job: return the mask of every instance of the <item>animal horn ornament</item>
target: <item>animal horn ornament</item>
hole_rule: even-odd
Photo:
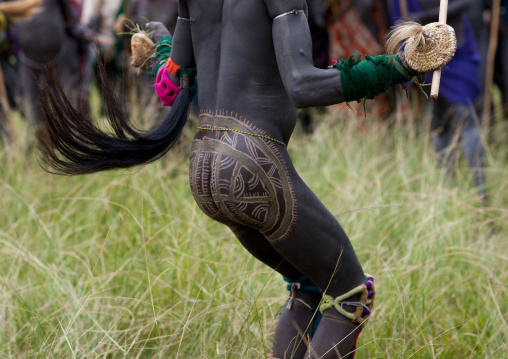
[[[451,26],[441,23],[431,23],[424,26],[415,22],[406,22],[393,29],[389,36],[387,47],[389,53],[395,53],[403,42],[405,47],[404,52],[405,61],[410,68],[420,73],[425,73],[441,69],[444,66],[452,59],[455,54],[457,47],[457,42],[455,32]]]

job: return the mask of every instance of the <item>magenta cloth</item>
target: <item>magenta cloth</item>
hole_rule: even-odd
[[[180,91],[180,87],[174,84],[169,77],[165,66],[162,66],[159,70],[157,74],[156,81],[154,86],[156,90],[157,94],[162,102],[163,106],[172,106],[181,90]]]

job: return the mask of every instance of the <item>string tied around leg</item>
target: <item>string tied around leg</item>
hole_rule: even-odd
[[[333,307],[341,314],[352,321],[361,325],[366,321],[371,314],[375,297],[374,278],[368,275],[366,283],[360,285],[354,288],[350,291],[338,297],[334,298],[328,295],[323,295],[323,301],[320,307],[320,311],[323,312]],[[359,301],[347,301],[347,299],[357,294],[361,294]],[[345,309],[344,306],[352,306],[357,308],[354,312],[350,312]]]
[[[287,286],[290,287],[290,293],[291,291],[290,297],[286,306],[287,310],[291,310],[295,300],[296,299],[295,290],[299,290],[301,287],[301,283],[291,283]]]
[[[313,284],[307,284],[310,282],[307,276],[303,276],[292,282],[289,278],[284,277],[284,281],[288,282],[287,289],[291,293],[286,306],[286,309],[291,310],[293,305],[296,300],[307,306],[313,310],[316,308],[312,308],[308,304],[301,300],[296,297],[296,290],[300,291],[312,293],[321,293],[321,289]]]

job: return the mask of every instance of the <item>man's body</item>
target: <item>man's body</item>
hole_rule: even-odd
[[[327,105],[344,101],[339,71],[332,69],[316,69],[313,64],[311,39],[306,17],[306,3],[302,0],[283,1],[256,0],[194,1],[180,1],[179,21],[174,35],[172,60],[183,67],[197,67],[199,79],[199,105],[202,121],[201,126],[212,127],[214,123],[220,127],[240,129],[246,132],[264,135],[287,144],[295,126],[297,115],[296,107]],[[365,282],[365,275],[348,238],[337,221],[304,183],[293,168],[285,146],[274,141],[228,131],[221,133],[199,129],[194,143],[190,176],[194,194],[202,209],[207,207],[205,201],[213,202],[219,209],[230,205],[235,207],[227,218],[218,219],[229,225],[240,241],[254,256],[292,281],[306,275],[314,284],[335,298]],[[247,224],[258,213],[247,208],[241,213],[249,218],[235,221],[231,219],[246,201],[252,201],[261,186],[253,187],[251,193],[248,184],[227,201],[217,198],[220,191],[201,174],[211,172],[230,184],[238,184],[239,179],[227,165],[229,160],[238,168],[245,165],[247,173],[241,178],[246,182],[258,176],[267,194],[273,188],[277,203],[264,204],[261,192],[258,204],[267,211],[254,227]],[[324,354],[355,328],[332,308],[327,315],[334,319],[324,319],[319,327],[326,333],[316,333],[317,338],[328,343],[312,343]],[[263,152],[263,159],[269,158],[280,184],[273,184],[274,179],[261,171],[254,155],[248,152],[254,147]],[[352,340],[346,340],[340,351],[345,355],[351,350]],[[281,207],[285,207],[285,218],[273,218]],[[224,167],[217,171],[210,165],[221,161]],[[218,213],[209,208],[204,211],[213,218]],[[275,355],[282,355],[287,348],[281,348]],[[272,227],[278,227],[275,234],[268,233]],[[213,156],[213,161],[207,163],[206,156]],[[207,183],[211,190],[204,188],[203,182]],[[330,357],[337,357],[333,350]],[[338,264],[341,268],[334,274]]]

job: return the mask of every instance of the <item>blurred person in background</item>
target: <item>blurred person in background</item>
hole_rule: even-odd
[[[462,149],[470,168],[483,205],[487,205],[487,195],[484,165],[484,156],[485,152],[480,133],[479,117],[475,109],[476,102],[480,99],[481,91],[480,73],[482,60],[473,28],[468,17],[468,12],[474,0],[449,0],[447,23],[455,29],[457,40],[457,50],[454,58],[443,68],[439,96],[433,107],[431,128],[435,135],[434,143],[440,165],[445,166],[448,176],[454,172],[456,164],[455,138],[460,135],[462,142]],[[409,19],[425,24],[432,22],[437,22],[439,18],[440,0],[393,0],[391,4],[391,14],[393,23],[399,23],[403,18],[400,1],[406,1]],[[428,76],[422,81],[431,82],[433,76]]]
[[[23,93],[23,88],[19,78],[20,77],[18,53],[19,49],[16,39],[16,35],[12,23],[5,14],[0,12],[0,64],[6,91],[7,99],[1,100],[7,100],[9,108],[6,108],[2,103],[0,114],[0,139],[9,138],[12,134],[9,133],[9,125],[8,123],[10,114],[5,113],[11,109],[18,108],[22,110],[20,103]]]
[[[87,106],[88,100],[88,84],[86,50],[88,39],[83,31],[79,21],[80,11],[80,4],[75,1],[61,0],[44,0],[40,11],[25,20],[16,22],[15,26],[18,37],[21,80],[24,89],[23,104],[25,117],[34,124],[38,126],[42,121],[40,108],[38,101],[41,89],[47,78],[46,68],[54,68],[72,103]]]

